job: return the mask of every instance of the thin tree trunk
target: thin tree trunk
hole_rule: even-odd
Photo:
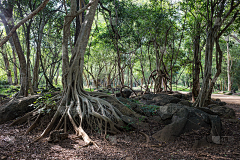
[[[155,39],[154,44],[156,55],[156,62],[157,78],[155,80],[154,92],[157,93],[158,93],[162,91],[161,85],[162,87],[162,73],[160,68],[161,66],[161,62],[162,62],[161,60],[163,56],[162,53],[160,58],[159,51],[159,45],[158,47],[157,43]]]
[[[14,78],[14,83],[15,85],[18,84],[18,80],[17,69],[16,64],[17,66],[16,62],[16,58],[15,53],[16,51],[12,37],[9,39],[9,40],[12,50],[13,60],[13,64]],[[6,21],[5,22],[5,17],[1,17],[4,16],[0,14],[0,16],[4,25],[6,33],[7,34],[9,34],[10,30]]]
[[[34,90],[37,90],[38,88],[39,71],[39,64],[41,53],[41,44],[43,36],[43,30],[46,23],[45,24],[45,20],[43,16],[42,19],[39,29],[38,36],[37,45],[37,49],[35,57],[35,63],[33,71],[33,86]]]
[[[59,68],[58,66],[57,73],[55,80],[55,85],[59,84],[58,83],[59,72]]]
[[[193,79],[192,96],[192,101],[195,102],[195,100],[198,96],[200,90],[199,85],[200,87],[199,82],[200,66],[199,62],[200,63],[201,63],[199,59],[200,57],[200,37],[199,33],[200,35],[199,31],[198,34],[194,39],[194,52],[193,69]]]
[[[84,71],[83,73],[84,77],[88,88],[89,88],[88,78],[87,77]]]
[[[4,47],[2,47],[2,52],[1,53],[3,57],[5,66],[5,69],[7,74],[8,80],[8,84],[12,85],[12,81],[11,70],[10,69],[8,57],[6,51]]]
[[[12,36],[14,43],[17,53],[20,65],[20,82],[21,86],[19,94],[19,96],[23,96],[27,97],[28,95],[28,83],[27,70],[27,66],[25,57],[23,53],[22,48],[20,44],[20,42],[17,34],[16,31],[15,31]]]
[[[132,63],[130,63],[130,87],[133,88],[133,74]],[[130,61],[131,61],[131,60],[130,59]]]
[[[231,80],[231,75],[230,74],[231,70],[230,59],[229,44],[229,36],[227,36],[227,69],[228,83],[228,91],[231,91],[231,86],[232,88],[231,83],[232,85]]]
[[[14,78],[14,84],[17,85],[18,83],[18,77],[16,63],[16,59],[15,50],[15,46],[13,50],[12,51],[13,57],[13,61],[14,65],[13,63]]]
[[[32,20],[30,20],[29,24],[27,26],[27,30],[25,36],[26,40],[27,54],[27,75],[28,83],[28,87],[30,90],[31,95],[35,94],[34,93],[31,81],[31,77],[30,66],[30,32]]]
[[[46,81],[46,89],[48,85],[49,87],[49,84],[51,89],[54,88],[55,88],[49,79],[46,74],[46,71],[44,67],[44,64],[43,64],[41,56],[40,57],[40,62],[43,72],[44,77]]]

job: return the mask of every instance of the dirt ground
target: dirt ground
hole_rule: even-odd
[[[235,104],[240,105],[240,96],[234,95],[230,95],[216,94],[212,94],[212,96],[211,97],[215,99],[218,99],[216,98],[220,99],[220,100],[230,104]]]
[[[176,141],[167,143],[163,142],[158,142],[153,138],[151,136],[165,126],[163,126],[150,119],[148,121],[150,129],[140,130],[149,136],[150,142],[146,145],[146,137],[138,130],[126,130],[120,134],[116,135],[107,135],[105,140],[100,133],[92,133],[87,131],[91,138],[97,143],[98,147],[94,146],[83,147],[84,145],[83,140],[77,137],[69,131],[69,138],[57,143],[47,143],[47,137],[37,142],[33,142],[33,139],[43,131],[45,125],[38,125],[40,127],[27,135],[23,134],[27,130],[28,124],[26,124],[9,127],[10,122],[0,125],[0,159],[71,159],[77,160],[78,159],[101,159],[99,160],[108,159],[106,160],[112,159],[133,160],[137,159],[144,160],[167,159],[165,160],[174,159],[221,159],[240,159],[240,121],[239,112],[240,104],[226,104],[237,111],[237,118],[233,120],[222,120],[223,130],[221,139],[222,144],[217,145],[215,144],[202,144],[200,149],[193,147],[197,141],[201,139],[209,133],[209,131],[205,129],[195,131],[179,136]]]

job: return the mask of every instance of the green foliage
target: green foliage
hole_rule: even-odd
[[[133,130],[132,129],[131,124],[135,123],[133,122],[129,123],[127,125],[123,126],[120,126],[127,131]]]
[[[172,88],[173,91],[185,91],[190,92],[191,91],[189,87],[181,85],[173,85]]]
[[[143,112],[144,113],[146,114],[147,112],[151,114],[151,115],[155,115],[157,111],[160,107],[161,106],[153,105],[145,105],[140,102],[138,101],[140,100],[132,99],[131,100],[131,101],[137,104],[138,104],[138,106]],[[123,103],[125,106],[131,109],[132,107],[128,104]],[[141,121],[144,119],[140,118],[139,121]]]
[[[52,94],[50,93],[46,93],[48,94],[45,94],[41,97],[40,97],[35,101],[33,105],[34,105],[34,108],[40,107],[41,109],[40,108],[39,112],[44,113],[50,114],[49,113],[56,110],[57,109],[56,102],[52,100]]]
[[[0,85],[7,85],[8,84],[7,79],[7,75],[5,71],[0,68]],[[2,64],[3,64],[3,63],[2,62]]]
[[[3,85],[0,84],[0,94],[6,95],[10,97],[15,94],[15,93],[19,91],[20,87],[21,86],[8,85],[7,83]]]
[[[91,88],[85,88],[85,91],[92,92],[95,90],[93,88],[89,89]]]
[[[147,112],[151,114],[152,115],[156,115],[157,110],[161,107],[160,106],[154,105],[139,105],[139,106],[144,113],[148,113]]]

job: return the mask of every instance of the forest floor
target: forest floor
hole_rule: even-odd
[[[28,127],[28,123],[21,125],[9,127],[10,122],[0,125],[0,159],[75,159],[114,159],[133,160],[137,159],[144,160],[167,159],[165,160],[174,159],[239,159],[240,155],[240,104],[236,103],[232,103],[229,100],[227,105],[235,110],[237,115],[235,120],[222,119],[223,133],[224,136],[221,144],[203,144],[201,148],[197,148],[193,147],[197,141],[208,134],[208,131],[204,129],[199,130],[182,135],[173,142],[158,142],[153,138],[151,136],[162,128],[164,127],[156,122],[149,120],[149,129],[142,131],[150,137],[150,142],[146,145],[146,137],[137,130],[125,131],[117,135],[107,135],[105,140],[100,133],[91,133],[87,131],[91,138],[97,143],[98,147],[94,146],[83,147],[84,143],[82,139],[80,139],[70,132],[69,138],[57,143],[48,143],[47,138],[45,138],[37,142],[32,143],[33,139],[43,131],[44,125],[39,125],[39,130],[35,130],[26,136],[24,134]],[[222,96],[212,98],[220,98],[223,102]]]

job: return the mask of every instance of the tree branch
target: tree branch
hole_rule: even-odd
[[[66,17],[70,17],[72,18],[68,20],[67,24],[72,22],[74,18],[78,16],[78,15],[82,13],[87,9],[88,9],[88,7],[92,5],[94,2],[93,0],[92,2],[90,2],[85,6],[81,9],[77,11],[77,13],[73,15],[71,15],[71,14],[66,16]]]
[[[0,47],[7,42],[16,30],[27,21],[32,18],[38,13],[46,6],[49,1],[50,0],[45,0],[37,9],[32,12],[25,18],[21,20],[18,24],[14,26],[7,36],[0,42]]]
[[[218,35],[218,39],[227,29],[235,20],[239,12],[239,9],[234,15],[230,22],[226,25],[224,29],[222,30],[221,31]]]
[[[232,37],[240,43],[240,39],[239,39],[234,35],[229,35]]]

